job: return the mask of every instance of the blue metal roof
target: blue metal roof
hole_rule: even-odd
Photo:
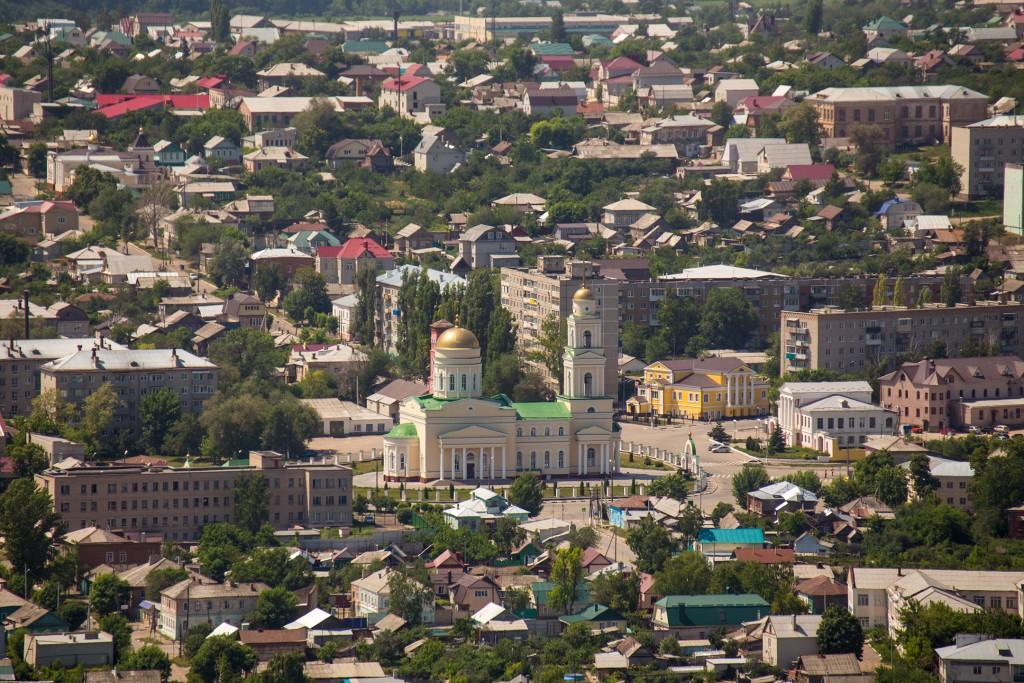
[[[763,544],[765,540],[763,530],[759,528],[740,528],[736,529],[702,529],[697,540],[702,543],[758,543]]]

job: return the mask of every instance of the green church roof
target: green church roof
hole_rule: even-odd
[[[394,426],[385,436],[385,438],[402,439],[411,439],[417,437],[417,431],[415,425],[410,423],[401,423]]]
[[[884,15],[864,25],[866,30],[903,30],[907,28],[903,23]]]
[[[511,404],[516,411],[519,418],[527,420],[532,419],[542,420],[545,419],[567,419],[571,418],[571,414],[567,405],[560,402],[516,402]]]

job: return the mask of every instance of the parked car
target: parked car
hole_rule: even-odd
[[[998,434],[1005,434],[1003,435],[1009,434],[1009,427],[1005,425],[998,425],[994,427],[994,432]]]
[[[726,453],[731,452],[731,448],[723,444],[715,444],[708,447],[711,453]]]
[[[981,432],[980,428],[974,425],[972,425],[968,428],[968,432],[972,434],[977,434]]]

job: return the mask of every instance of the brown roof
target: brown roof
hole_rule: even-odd
[[[239,640],[245,644],[272,644],[279,643],[283,644],[290,643],[305,643],[307,636],[303,629],[272,629],[264,630],[239,630]]]
[[[796,592],[812,596],[833,596],[846,595],[848,591],[846,586],[838,583],[826,576],[818,576],[798,583],[795,588]]]
[[[793,550],[789,549],[767,549],[745,548],[737,548],[734,552],[737,561],[741,561],[756,562],[762,564],[795,564],[795,554]]]

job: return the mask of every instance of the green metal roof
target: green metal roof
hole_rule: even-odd
[[[524,403],[516,402],[511,404],[516,411],[519,419],[535,419],[539,420],[544,419],[569,419],[571,416],[568,406],[560,402],[526,402]]]
[[[877,30],[881,29],[886,30],[903,30],[907,27],[902,23],[884,15],[866,24],[864,28],[870,30]]]
[[[735,529],[701,529],[697,540],[701,543],[748,543],[763,544],[765,540],[763,530],[758,528],[739,528]]]
[[[346,41],[342,46],[343,51],[349,53],[370,53],[381,54],[389,49],[387,45],[384,41],[374,40],[365,40],[363,41]]]
[[[418,435],[415,425],[410,423],[401,423],[394,426],[385,436],[385,438],[406,439],[416,438]]]
[[[683,595],[667,596],[657,601],[658,605],[668,608],[679,607],[689,608],[704,607],[757,606],[770,606],[759,594],[717,594],[715,595]]]
[[[610,607],[598,604],[593,604],[577,614],[559,617],[560,621],[568,624],[580,622],[601,621],[624,621],[624,617]]]
[[[325,231],[317,230],[304,230],[297,233],[294,237],[294,244],[298,247],[307,247],[311,246],[311,241],[319,238],[325,240],[328,246],[340,246],[341,244],[337,237]]]
[[[566,43],[538,43],[529,46],[533,53],[538,56],[557,55],[565,55],[572,56],[575,52],[570,44]]]
[[[543,606],[547,604],[550,593],[554,589],[555,584],[551,582],[533,582],[530,586],[535,602],[537,606]],[[577,588],[577,604],[585,604],[590,601],[589,586],[582,585]]]
[[[0,194],[5,195],[10,195],[14,192],[11,184],[8,180],[0,180]]]

